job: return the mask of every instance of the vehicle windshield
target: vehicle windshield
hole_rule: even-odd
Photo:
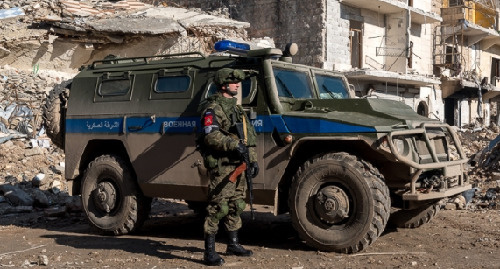
[[[319,90],[320,99],[344,99],[349,98],[348,90],[346,89],[344,84],[341,78],[322,75],[316,75],[316,80]]]
[[[313,93],[309,82],[307,73],[296,71],[274,68],[274,74],[278,92],[278,97],[297,98],[313,98]]]

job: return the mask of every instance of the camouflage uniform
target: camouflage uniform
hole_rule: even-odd
[[[204,159],[206,167],[209,169],[210,178],[208,199],[209,197],[209,203],[207,210],[208,214],[205,220],[204,227],[205,234],[217,234],[219,221],[225,217],[224,224],[227,231],[235,231],[241,228],[242,224],[240,216],[246,206],[244,199],[246,194],[246,187],[245,172],[236,178],[236,182],[230,182],[229,178],[234,171],[241,163],[241,159],[235,151],[239,143],[239,139],[236,132],[235,123],[242,123],[245,119],[247,136],[246,145],[249,150],[249,154],[250,162],[253,163],[257,161],[255,150],[256,142],[256,134],[254,129],[243,110],[242,106],[237,104],[237,98],[227,98],[218,93],[208,99],[209,103],[204,110],[202,120],[202,124],[205,133],[203,141],[207,151]]]

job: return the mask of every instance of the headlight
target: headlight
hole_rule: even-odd
[[[410,145],[406,139],[402,139],[396,138],[393,141],[393,143],[398,153],[403,156],[408,156],[410,152]]]

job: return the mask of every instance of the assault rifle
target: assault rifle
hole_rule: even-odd
[[[242,174],[243,171],[245,171],[245,176],[248,189],[249,193],[249,201],[251,212],[251,219],[254,219],[253,196],[252,173],[252,167],[250,161],[248,147],[246,153],[242,154],[241,159],[242,157],[242,164],[236,168],[232,175],[231,175],[229,179],[231,182],[235,182],[237,177]],[[240,143],[244,144],[243,142],[245,138],[244,131],[244,127],[242,123],[235,123],[236,129]]]

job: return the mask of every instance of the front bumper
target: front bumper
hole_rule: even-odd
[[[458,194],[473,187],[466,180],[464,165],[468,160],[462,150],[460,140],[450,125],[439,123],[422,123],[419,127],[414,129],[393,131],[385,136],[391,152],[396,158],[400,162],[404,163],[412,168],[411,180],[407,189],[403,192],[399,192],[404,200],[419,201],[444,198]],[[432,158],[432,162],[420,163],[400,153],[397,148],[394,142],[396,137],[406,136],[412,136],[412,135],[421,137],[425,142],[426,148]],[[443,161],[438,157],[435,146],[429,137],[428,128],[440,128],[445,129],[450,138],[449,138],[456,149],[458,156],[457,160]],[[442,183],[438,189],[428,188],[421,188],[417,182],[424,171],[430,170],[440,170],[443,177]]]

